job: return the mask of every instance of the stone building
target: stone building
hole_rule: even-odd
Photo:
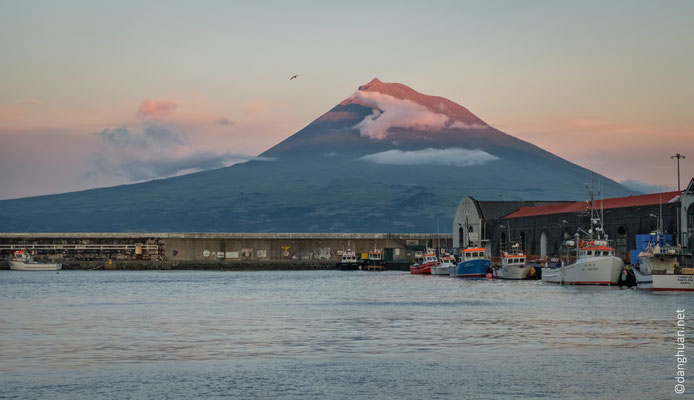
[[[680,225],[680,230],[681,234],[679,238],[687,254],[694,255],[694,178],[692,178],[687,187],[683,192],[681,200]]]
[[[513,243],[518,243],[523,251],[531,257],[542,258],[559,254],[563,241],[573,238],[578,229],[588,230],[590,226],[591,208],[601,217],[605,234],[613,241],[618,255],[628,261],[629,250],[636,248],[636,235],[656,232],[660,222],[663,233],[677,234],[677,219],[681,192],[670,192],[599,200],[595,200],[592,208],[589,201],[581,201],[570,203],[522,208],[501,218],[490,232],[492,243],[492,254],[498,254]]]
[[[477,200],[472,197],[464,197],[460,202],[458,206],[453,221],[452,232],[452,240],[454,253],[458,254],[460,250],[469,247],[485,247],[488,252],[492,250],[491,236],[494,226],[503,217],[524,207],[542,206],[542,205],[566,203],[567,202],[537,201],[481,201]]]
[[[471,197],[465,197],[460,202],[453,220],[452,241],[455,250],[473,246],[484,246],[491,256],[498,256],[516,242],[530,258],[543,258],[559,254],[563,241],[573,238],[578,229],[587,230],[590,226],[591,206],[590,201],[562,202],[536,201],[478,201]],[[607,199],[593,201],[593,207],[602,218],[604,231],[614,243],[617,252],[625,261],[629,261],[629,251],[636,248],[636,235],[655,233],[661,224],[663,233],[672,234],[682,246],[685,253],[694,256],[694,177],[683,192],[677,191]]]

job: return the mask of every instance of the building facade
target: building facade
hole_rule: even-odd
[[[678,244],[682,245],[685,254],[694,255],[694,177],[683,192],[677,191],[599,200],[591,201],[562,202],[478,201],[471,197],[466,197],[461,200],[454,216],[452,238],[454,250],[475,246],[484,247],[492,257],[499,256],[516,242],[530,258],[542,259],[560,254],[564,241],[572,239],[579,229],[588,230],[591,225],[591,211],[601,218],[605,235],[612,240],[617,252],[625,261],[629,261],[629,251],[636,248],[636,235],[655,233],[659,230],[666,234],[672,234]]]

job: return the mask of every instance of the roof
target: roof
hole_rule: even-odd
[[[481,251],[485,251],[485,249],[483,248],[471,248],[463,250],[463,252],[470,252],[477,251],[477,252]]]
[[[488,201],[481,200],[476,201],[482,218],[488,220],[501,218],[524,207],[532,207],[553,204],[565,203],[567,202],[553,201]]]
[[[681,194],[679,191],[668,192],[634,196],[607,199],[594,201],[594,207],[597,209],[607,209],[633,207],[671,203],[679,201]],[[590,205],[588,201],[580,201],[569,203],[547,205],[536,207],[524,207],[515,212],[508,215],[504,218],[514,218],[535,216],[553,214],[572,213],[576,213],[590,210]]]
[[[587,250],[606,251],[615,251],[615,249],[610,247],[604,246],[588,246],[586,247],[581,247],[581,250]]]
[[[694,176],[690,181],[687,187],[683,193],[683,195],[692,194],[694,194]]]

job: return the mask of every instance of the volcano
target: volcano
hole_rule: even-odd
[[[172,232],[437,232],[437,219],[451,219],[461,198],[469,195],[481,200],[579,200],[587,198],[586,184],[593,173],[536,146],[495,129],[465,108],[445,98],[422,94],[405,85],[373,79],[306,127],[261,154],[266,161],[254,160],[224,168],[136,184],[55,195],[0,201],[0,230],[7,232],[30,230],[36,232]],[[602,176],[603,197],[616,197],[635,193]]]

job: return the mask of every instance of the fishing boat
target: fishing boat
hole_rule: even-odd
[[[496,278],[503,279],[519,280],[526,279],[528,276],[532,267],[526,263],[526,256],[522,252],[518,251],[518,244],[514,244],[512,252],[504,252],[502,256],[500,267],[494,270],[494,275]]]
[[[8,260],[11,270],[26,271],[50,271],[61,270],[63,264],[59,263],[46,263],[35,261],[31,253],[24,249],[23,250],[15,251],[12,258]]]
[[[441,275],[450,276],[450,267],[455,266],[455,258],[450,255],[445,255],[441,257],[440,262],[435,266],[431,268],[432,275]]]
[[[469,248],[461,251],[461,261],[457,265],[449,267],[449,275],[454,277],[467,278],[483,278],[490,272],[491,262],[486,256],[485,248]]]
[[[349,249],[342,252],[342,257],[341,261],[336,265],[339,269],[344,271],[351,270],[358,270],[360,266],[359,260],[358,260],[354,251]]]
[[[438,262],[437,257],[435,253],[427,253],[420,256],[421,257],[416,257],[414,264],[410,266],[410,274],[432,274],[432,267],[436,266]]]
[[[587,232],[579,228],[576,233],[574,240],[566,240],[563,245],[567,250],[566,260],[561,262],[558,266],[541,268],[542,282],[566,285],[616,285],[619,279],[624,266],[622,260],[615,255],[615,249],[604,232],[602,225],[602,213],[598,213],[594,206],[592,181],[591,180],[590,193],[590,227]],[[575,255],[575,261],[571,263],[570,256]]]
[[[365,267],[366,270],[375,271],[382,271],[387,270],[384,261],[383,252],[379,250],[375,249],[368,252]]]
[[[638,254],[639,264],[631,266],[639,290],[660,291],[694,291],[694,268],[682,268],[679,261],[682,254],[681,246],[662,246],[657,242],[654,244],[650,244],[646,250]]]
[[[567,241],[565,245],[569,248],[576,246],[576,259],[574,263],[562,262],[559,266],[542,268],[542,282],[569,285],[617,285],[623,266],[622,260],[615,256],[615,250],[607,240],[580,240],[577,233],[576,240]]]

